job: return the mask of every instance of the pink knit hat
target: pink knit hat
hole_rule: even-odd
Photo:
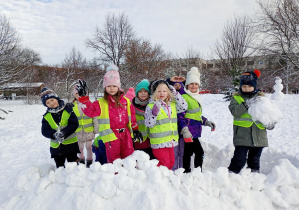
[[[105,75],[104,74],[103,84],[103,88],[107,87],[108,86],[113,85],[119,87],[120,90],[121,88],[121,86],[119,73],[118,69],[119,70],[117,66],[112,64],[113,65],[108,66],[106,70],[107,71]]]
[[[132,99],[136,96],[135,93],[134,88],[132,87],[130,87],[126,93],[125,96],[126,97],[131,101],[132,101]]]

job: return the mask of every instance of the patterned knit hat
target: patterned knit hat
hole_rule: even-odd
[[[44,87],[41,91],[41,95],[40,93],[42,104],[43,102],[43,105],[47,107],[46,102],[48,99],[53,98],[57,99],[59,101],[60,99],[56,93],[52,90],[46,87]]]
[[[148,80],[147,79],[143,79],[140,83],[137,84],[135,94],[138,95],[138,92],[143,89],[144,89],[149,92],[150,95],[149,84],[150,86],[150,84]]]
[[[105,88],[106,87],[112,85],[119,87],[120,90],[121,88],[121,84],[120,79],[119,70],[117,66],[112,64],[113,65],[108,66],[106,70],[107,71],[105,75],[104,74],[103,85],[104,90]]]
[[[240,79],[240,88],[244,85],[249,85],[255,88],[253,89],[256,90],[257,90],[257,79],[260,77],[261,73],[259,70],[255,69],[254,71],[250,71],[246,72],[243,73]]]
[[[157,85],[163,84],[167,85],[168,89],[169,88],[169,84],[164,80],[155,80],[151,82],[149,87],[150,89],[151,94],[152,94],[157,90],[155,89],[159,86]]]

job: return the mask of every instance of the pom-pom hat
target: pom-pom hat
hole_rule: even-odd
[[[186,85],[193,83],[197,83],[200,87],[200,75],[199,71],[197,67],[192,67],[187,74],[186,83],[185,81],[185,86],[188,86]]]
[[[244,85],[249,85],[253,87],[254,87],[255,92],[257,89],[257,79],[260,77],[261,73],[259,70],[255,69],[254,71],[248,71],[243,73],[240,79],[240,88]]]
[[[138,92],[143,89],[144,89],[150,93],[149,85],[150,85],[149,81],[147,79],[143,79],[140,83],[137,84],[135,94],[138,95]]]
[[[105,75],[104,74],[103,85],[104,90],[105,88],[106,87],[112,85],[119,87],[119,89],[121,89],[121,85],[119,71],[118,67],[116,65],[112,64],[113,65],[108,66],[106,70],[107,71]]]
[[[54,98],[59,101],[60,99],[56,93],[52,90],[46,87],[44,87],[41,91],[41,95],[40,93],[42,104],[43,102],[43,105],[47,107],[46,102],[48,99],[53,98]]]

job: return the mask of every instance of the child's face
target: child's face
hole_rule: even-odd
[[[111,85],[106,87],[106,92],[111,95],[113,96],[117,93],[119,88],[118,87],[118,86]]]
[[[148,91],[145,90],[145,89],[141,89],[143,90],[138,91],[137,97],[142,101],[144,101],[148,99],[149,95]]]
[[[59,104],[57,99],[53,98],[49,98],[51,99],[46,100],[46,103],[47,107],[51,108],[55,108],[58,107]]]
[[[190,83],[189,85],[188,83],[187,89],[191,91],[193,93],[197,93],[199,89],[199,85],[196,83]]]
[[[181,85],[180,83],[176,83],[175,82],[174,87],[176,90],[180,90],[182,86]]]
[[[243,92],[250,92],[254,91],[254,87],[249,85],[242,85],[241,88]]]
[[[163,101],[167,99],[168,95],[168,86],[167,88],[166,84],[160,84],[157,88],[157,94],[156,96],[158,100],[163,100]]]

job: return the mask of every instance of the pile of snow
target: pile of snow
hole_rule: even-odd
[[[42,115],[46,112],[42,105],[26,105],[17,101],[0,101],[0,107],[12,110],[0,124],[0,209],[122,209],[241,209],[299,209],[299,138],[298,134],[299,120],[294,120],[299,114],[299,95],[285,95],[286,104],[276,104],[284,116],[276,125],[274,130],[268,131],[269,147],[264,149],[261,158],[261,173],[251,173],[245,167],[239,175],[228,173],[227,168],[233,155],[234,148],[232,144],[233,134],[233,118],[228,109],[229,102],[223,101],[223,95],[216,95],[208,94],[202,95],[203,109],[203,116],[216,123],[216,129],[213,133],[209,128],[204,127],[201,140],[205,153],[203,172],[198,168],[189,173],[185,174],[181,168],[174,172],[164,167],[157,167],[157,160],[150,160],[144,152],[136,151],[125,160],[118,160],[111,164],[102,165],[94,162],[89,170],[82,165],[78,166],[74,163],[67,163],[65,168],[56,169],[49,152],[49,140],[43,137],[40,132]]]

